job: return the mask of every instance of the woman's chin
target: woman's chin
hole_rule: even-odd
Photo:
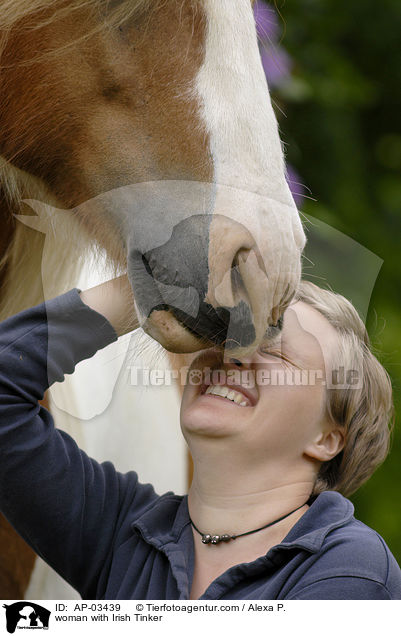
[[[228,435],[238,430],[244,422],[246,414],[245,412],[250,410],[246,407],[242,407],[237,404],[226,399],[214,396],[202,395],[196,398],[192,403],[182,408],[181,415],[181,423],[183,432],[187,431],[189,433],[207,435],[215,437],[220,437]]]

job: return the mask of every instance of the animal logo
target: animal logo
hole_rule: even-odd
[[[8,633],[13,634],[17,628],[22,629],[30,628],[33,629],[48,629],[51,612],[47,609],[35,603],[21,601],[9,605],[5,604],[3,606],[6,611],[6,625]]]

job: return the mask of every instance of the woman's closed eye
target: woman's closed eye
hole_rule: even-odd
[[[273,348],[265,345],[261,345],[259,349],[259,353],[264,356],[271,356],[279,359],[286,363],[286,365],[294,367],[298,369],[302,369],[303,368],[288,357],[288,356],[284,354],[282,350],[278,348]]]
[[[268,347],[263,347],[263,346],[259,348],[259,352],[263,355],[265,356],[269,356],[281,359],[282,360],[289,361],[284,355],[281,350],[275,350],[271,349]]]

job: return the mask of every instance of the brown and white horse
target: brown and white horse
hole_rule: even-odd
[[[290,301],[300,276],[300,255],[306,239],[285,176],[283,153],[259,55],[251,0],[0,0],[0,276],[0,319],[42,300],[41,259],[43,235],[16,221],[14,215],[28,212],[23,199],[35,199],[53,207],[71,210],[59,229],[55,221],[54,232],[69,232],[69,251],[55,250],[48,272],[52,284],[49,292],[52,296],[70,288],[83,254],[82,241],[105,248],[111,264],[127,269],[134,291],[139,319],[145,330],[171,352],[192,352],[213,341],[240,355],[256,348]],[[2,537],[0,527],[0,539],[10,547],[0,549],[0,598],[20,598],[23,594],[29,567],[18,558],[25,548]]]

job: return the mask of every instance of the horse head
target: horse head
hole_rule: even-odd
[[[251,0],[112,0],[71,0],[67,2],[15,0],[15,16],[10,8],[2,19],[8,35],[2,40],[0,95],[0,153],[20,173],[42,184],[61,208],[69,208],[78,233],[85,231],[109,253],[110,259],[126,267],[134,291],[138,315],[144,329],[170,351],[189,353],[213,343],[227,346],[233,356],[253,352],[275,325],[292,298],[300,277],[300,255],[306,239],[286,181],[283,152],[258,49]]]

